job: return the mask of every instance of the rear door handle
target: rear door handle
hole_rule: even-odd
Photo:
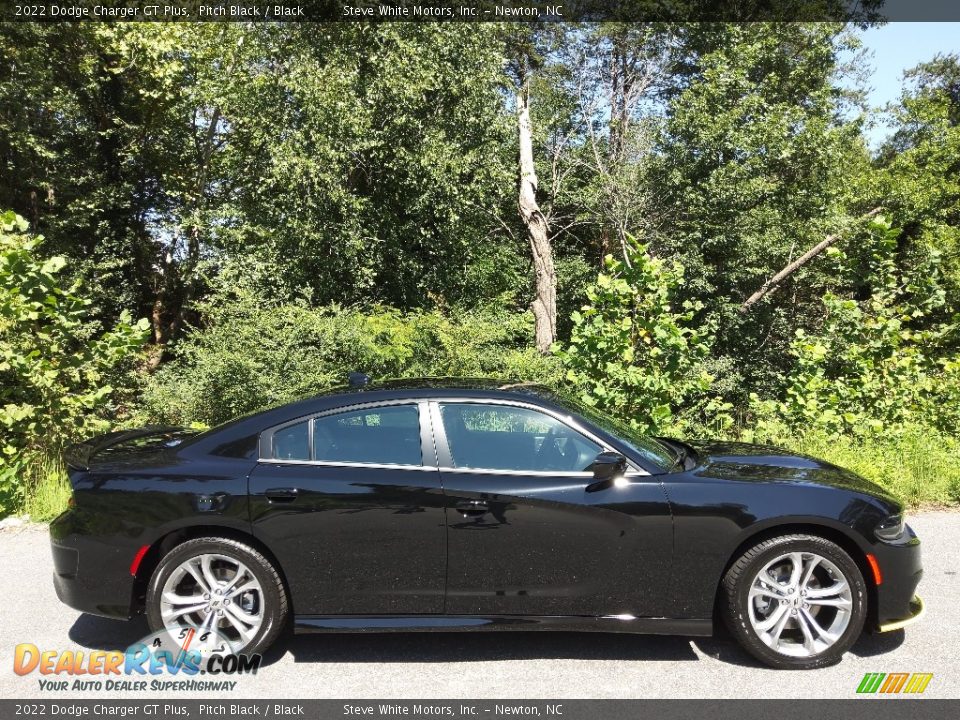
[[[490,511],[488,503],[482,500],[471,500],[467,501],[461,501],[456,504],[457,511],[466,516],[477,516],[482,515]]]
[[[265,493],[267,499],[271,502],[281,503],[294,501],[298,496],[299,492],[299,488],[270,488]]]

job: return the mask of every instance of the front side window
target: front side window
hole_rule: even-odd
[[[519,407],[461,403],[441,403],[440,408],[446,436],[454,467],[461,468],[521,471],[581,472],[588,469],[602,447],[553,417],[537,411]]]
[[[313,422],[313,439],[314,461],[407,465],[422,465],[420,438],[419,411],[416,405],[396,405],[358,410],[315,418]]]
[[[571,395],[546,388],[537,388],[537,394],[569,410],[605,432],[617,438],[648,463],[667,472],[674,464],[678,454],[663,443],[654,438],[643,435],[635,430],[627,423],[585,405]]]

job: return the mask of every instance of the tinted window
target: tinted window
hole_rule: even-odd
[[[669,470],[676,459],[676,453],[661,442],[651,437],[642,435],[626,423],[583,404],[567,394],[540,387],[531,387],[531,392],[554,402],[571,410],[607,433],[616,437],[649,463],[664,470]]]
[[[258,437],[256,434],[245,437],[219,445],[211,452],[215,455],[237,458],[246,458],[251,459],[256,457],[258,445]]]
[[[285,460],[310,460],[308,433],[308,420],[281,429],[275,432],[273,439],[273,458]]]
[[[440,407],[447,439],[455,467],[523,471],[585,471],[592,463],[602,447],[552,417],[537,411],[522,408],[490,405],[443,403]]]
[[[649,463],[664,470],[668,470],[673,464],[676,454],[662,443],[653,438],[642,435],[628,425],[592,409],[581,406],[576,409],[581,415],[608,433],[618,438],[638,455],[642,457]]]
[[[414,465],[421,465],[420,429],[418,408],[413,405],[401,405],[366,409],[316,418],[314,422],[314,453],[316,461]]]

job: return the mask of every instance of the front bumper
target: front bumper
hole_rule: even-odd
[[[882,633],[901,629],[919,620],[925,614],[925,607],[921,597],[915,595],[910,604],[910,613],[908,616],[898,620],[892,620],[879,625],[878,631]]]
[[[875,628],[882,632],[898,629],[919,619],[923,612],[923,603],[917,595],[916,591],[923,574],[921,559],[920,541],[908,525],[902,538],[894,542],[879,542],[873,546],[873,551],[882,575],[882,581],[876,587],[876,613],[874,617]]]

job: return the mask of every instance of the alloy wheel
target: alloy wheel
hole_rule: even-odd
[[[764,565],[752,581],[748,596],[748,615],[752,628],[763,643],[778,653],[787,656],[805,658],[816,656],[831,648],[843,635],[850,623],[853,611],[853,596],[849,581],[834,562],[814,552],[795,551],[780,555]]]
[[[224,638],[236,651],[249,644],[259,631],[264,619],[264,597],[261,585],[251,571],[242,563],[227,555],[210,553],[190,557],[175,568],[164,584],[160,599],[160,612],[164,627],[175,637],[183,628],[193,628],[202,635],[209,634],[213,638]]]

